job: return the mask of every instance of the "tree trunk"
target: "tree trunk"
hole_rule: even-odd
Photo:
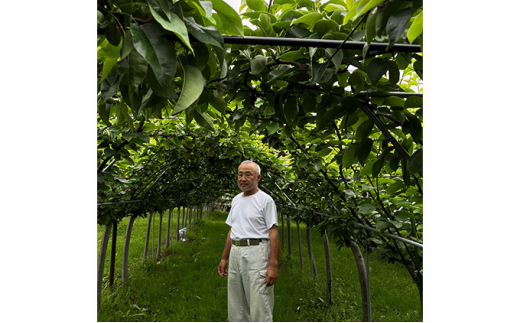
[[[189,230],[191,231],[192,215],[193,211],[193,207],[191,205],[189,208]]]
[[[299,250],[300,262],[301,268],[303,271],[303,260],[302,249],[301,232],[300,227],[298,219],[296,222],[297,226],[298,236],[298,242]]]
[[[312,278],[314,279],[318,279],[318,275],[316,265],[313,257],[312,246],[312,238],[311,229],[309,225],[307,225],[307,242],[309,255],[311,266],[311,270]]]
[[[358,273],[361,287],[362,299],[363,319],[364,323],[370,321],[369,315],[370,309],[369,310],[368,291],[368,287],[367,274],[363,256],[359,247],[354,241],[350,240],[350,246],[354,256],[358,270]]]
[[[150,235],[150,231],[152,219],[152,214],[150,213],[148,217],[147,229],[146,234],[144,250],[143,259],[144,260],[146,259],[148,252],[149,241]]]
[[[112,227],[112,223],[105,226],[101,242],[99,257],[98,261],[97,284],[97,308],[99,311],[100,305],[101,295],[103,278],[105,261],[106,260],[106,256],[108,245],[109,240]]]
[[[156,257],[158,258],[160,257],[161,247],[161,242],[162,228],[162,224],[163,214],[161,210],[159,213],[159,224],[158,239],[157,252]]]
[[[288,214],[287,219],[287,239],[288,253],[288,257],[291,257],[292,252],[291,241],[291,230],[290,217]]]
[[[281,250],[284,250],[284,241],[285,241],[284,237],[285,233],[284,224],[284,216],[282,212],[281,217],[281,221],[282,227],[281,234],[282,232],[281,241]]]
[[[152,215],[152,231],[151,229],[152,236],[151,243],[152,241],[151,252],[152,256],[154,252],[154,239],[155,241],[154,235],[155,231],[154,227],[155,223],[154,217],[155,219],[155,212],[153,212]]]
[[[331,303],[331,298],[332,280],[332,276],[331,259],[329,241],[328,236],[326,230],[323,235],[324,246],[325,250],[326,264],[327,277],[326,288],[326,302],[329,306]]]
[[[180,231],[179,224],[180,226],[179,220],[180,222],[180,206],[176,209],[178,209],[178,213],[176,227],[176,241],[179,241],[180,240],[179,229]]]
[[[126,233],[125,237],[123,253],[122,268],[122,283],[126,283],[128,280],[128,262],[129,248],[131,236],[131,234],[134,222],[137,216],[131,216],[129,220],[128,225],[126,229]]]
[[[116,221],[113,225],[112,230],[113,228],[112,237],[112,243],[111,256],[110,269],[109,284],[110,288],[113,288],[115,275],[115,267],[117,244],[117,224]]]
[[[171,233],[171,220],[172,216],[173,208],[171,208],[169,209],[167,225],[167,229],[166,236],[167,234],[166,241],[166,250],[169,246]]]

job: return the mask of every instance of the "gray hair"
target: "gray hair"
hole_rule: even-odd
[[[244,160],[239,166],[239,167],[243,165],[244,164],[249,164],[251,163],[255,165],[256,171],[259,176],[261,174],[261,170],[260,166],[256,163],[250,160]]]

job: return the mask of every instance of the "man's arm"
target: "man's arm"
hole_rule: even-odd
[[[231,232],[231,228],[228,234],[224,250],[222,256],[221,260],[218,266],[218,272],[221,277],[227,276],[227,269],[228,263],[231,247],[231,240],[230,236]]]
[[[279,243],[278,228],[275,224],[269,229],[270,245],[271,252],[270,257],[270,261],[269,266],[266,273],[266,277],[265,281],[267,286],[270,286],[275,284],[277,280],[278,273],[277,272],[278,261],[279,251]]]

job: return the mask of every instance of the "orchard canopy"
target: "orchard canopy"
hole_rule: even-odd
[[[158,0],[154,1],[98,0],[98,129],[98,225],[116,223],[128,215],[143,216],[148,212],[179,206],[209,203],[237,193],[236,170],[241,160],[252,159],[262,167],[261,187],[275,199],[279,209],[291,217],[325,230],[342,246],[351,239],[366,238],[367,233],[360,225],[422,243],[422,118],[422,1],[348,0],[313,1],[307,0],[242,0],[239,14],[223,0]],[[403,263],[418,284],[422,284],[422,251],[381,235],[371,235],[371,247],[380,253],[383,259]],[[262,41],[276,39],[274,46]],[[248,40],[242,45],[236,40]]]

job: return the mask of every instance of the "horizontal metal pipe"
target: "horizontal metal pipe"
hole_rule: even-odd
[[[362,224],[357,223],[353,223],[353,225],[370,231],[376,232],[390,238],[404,242],[418,247],[423,248],[423,245],[419,243],[391,234],[387,233],[382,233],[378,230],[377,229],[362,225]]]
[[[364,42],[350,41],[344,42],[341,40],[315,39],[294,38],[276,37],[269,37],[247,36],[242,37],[236,36],[222,36],[225,44],[254,45],[281,46],[304,47],[335,48],[349,49],[362,50],[366,43]],[[386,52],[422,52],[421,45],[399,44],[395,44],[387,50],[389,43],[376,43],[372,42],[370,45],[369,50],[378,50]],[[103,35],[105,30],[104,26],[97,29],[97,35]],[[177,37],[172,33],[167,31],[166,35]],[[196,41],[193,37],[189,39]]]
[[[358,95],[363,97],[367,95],[371,97],[389,97],[393,96],[402,98],[415,97],[423,97],[423,93],[402,92],[374,92],[370,93],[366,91],[360,91]]]
[[[313,39],[294,38],[274,37],[268,37],[246,36],[242,37],[234,36],[223,36],[224,43],[229,44],[259,45],[282,46],[305,47],[334,48],[341,46],[342,49],[353,49],[362,50],[366,43],[365,42],[349,41],[345,42],[342,46],[343,40]],[[422,52],[420,45],[400,44],[395,44],[387,50],[389,43],[371,43],[369,49],[370,50],[379,50],[387,52]]]
[[[395,239],[418,247],[423,248],[423,245],[414,241],[403,238],[392,234],[386,233],[381,233],[381,231],[380,230],[357,223],[353,223],[353,225],[364,229],[378,233],[387,237]],[[315,214],[326,216],[331,216],[331,215],[313,211],[314,215]],[[303,209],[295,207],[287,206],[291,208],[302,211]]]

